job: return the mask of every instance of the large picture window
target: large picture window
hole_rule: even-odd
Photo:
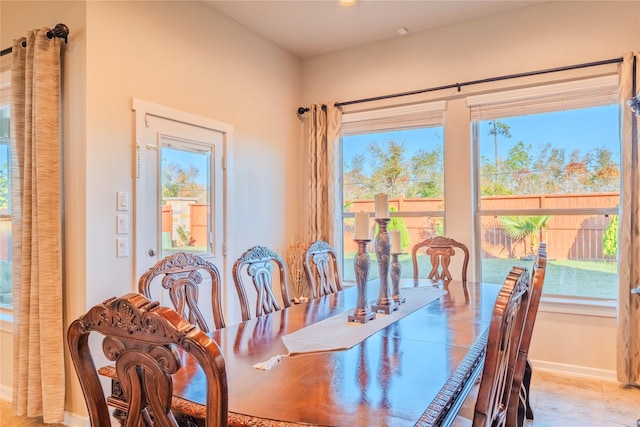
[[[444,151],[443,130],[445,102],[432,103],[390,108],[372,111],[343,114],[342,152],[343,156],[343,262],[345,280],[354,280],[353,258],[357,248],[354,238],[354,214],[361,211],[370,213],[370,235],[373,240],[376,232],[376,224],[374,220],[374,198],[377,193],[388,194],[391,219],[387,229],[400,231],[402,249],[405,254],[399,256],[403,276],[412,278],[412,270],[410,252],[413,245],[427,237],[444,233]],[[378,278],[378,268],[370,268],[369,279]],[[368,245],[371,258],[375,263],[374,245]]]
[[[579,298],[615,299],[617,294],[617,217],[620,192],[620,150],[617,95],[617,75],[536,88],[472,97],[468,100],[472,115],[472,129],[477,161],[477,232],[480,244],[482,280],[499,282],[511,265],[521,263],[528,266],[539,241],[546,241],[549,258],[544,293]]]

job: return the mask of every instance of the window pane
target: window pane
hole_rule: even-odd
[[[0,308],[12,308],[12,254],[10,188],[10,160],[9,129],[10,112],[8,105],[0,106]]]
[[[344,278],[349,281],[354,279],[353,260],[357,247],[354,239],[354,213],[362,211],[371,213],[371,239],[375,238],[377,227],[373,218],[375,207],[374,198],[377,193],[388,194],[391,220],[388,226],[388,230],[401,230],[403,251],[409,252],[414,244],[428,236],[443,234],[444,186],[443,128],[439,126],[342,136],[343,153],[344,249]],[[401,255],[400,259],[404,265],[402,276],[413,277],[410,256]],[[372,262],[369,279],[378,278],[377,265],[373,245],[368,246]]]
[[[546,241],[549,260],[543,293],[547,295],[612,299],[617,298],[617,212],[620,194],[620,151],[617,103],[576,109],[485,120],[474,123],[479,152],[479,182],[481,229],[481,256],[482,280],[502,283],[505,272],[514,264],[530,268],[539,242]],[[571,94],[566,94],[567,99],[571,101]]]
[[[618,196],[620,187],[620,148],[618,130],[618,105],[609,105],[582,109],[480,121],[478,127],[481,210],[496,209],[492,196],[520,195],[609,193]],[[523,199],[515,204],[511,208],[540,208],[589,207],[585,205],[536,206],[530,205]],[[617,197],[612,197],[607,207],[616,208]]]
[[[210,215],[210,166],[211,156],[209,151],[199,151],[181,147],[163,145],[161,170],[162,184],[162,257],[177,251],[204,253],[209,253]]]

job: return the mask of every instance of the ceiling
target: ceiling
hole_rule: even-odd
[[[403,36],[398,33],[398,28],[405,28],[410,34],[503,12],[530,6],[544,0],[513,0],[509,1],[465,0],[358,0],[354,6],[340,6],[337,0],[202,0],[211,7],[247,28],[271,41],[300,58],[306,58]]]

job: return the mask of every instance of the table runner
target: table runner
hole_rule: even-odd
[[[314,324],[310,325],[290,334],[283,336],[282,340],[290,353],[273,356],[269,360],[254,365],[256,369],[266,370],[270,369],[279,363],[282,358],[297,354],[328,351],[343,350],[348,349],[361,342],[368,337],[383,328],[417,310],[445,294],[447,292],[438,288],[429,286],[429,287],[401,288],[401,294],[406,297],[406,302],[400,305],[399,309],[389,314],[377,313],[375,319],[363,324],[355,322],[348,322],[347,317],[354,312],[353,308]],[[377,301],[373,300],[370,304]]]

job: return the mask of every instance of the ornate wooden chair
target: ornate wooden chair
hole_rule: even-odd
[[[533,419],[533,414],[530,407],[529,398],[529,393],[532,370],[531,365],[528,359],[528,354],[540,300],[543,289],[547,260],[546,243],[542,242],[539,246],[537,255],[532,270],[532,280],[528,308],[525,319],[518,353],[515,365],[513,383],[507,416],[507,425],[512,426],[523,426],[525,417],[529,419]]]
[[[427,239],[414,245],[412,251],[412,256],[414,276],[414,282],[417,287],[419,277],[418,260],[418,253],[422,248],[430,258],[431,266],[431,270],[427,276],[427,278],[433,281],[452,281],[452,276],[449,270],[451,258],[456,252],[455,248],[459,249],[463,252],[464,256],[461,275],[461,280],[466,283],[469,258],[469,252],[466,245],[448,237],[436,236]]]
[[[505,280],[496,301],[490,323],[487,340],[484,365],[479,385],[473,388],[452,424],[453,427],[487,427],[512,426],[506,422],[510,401],[514,375],[514,370],[530,295],[530,276],[526,269],[514,266]]]
[[[221,298],[221,282],[219,272],[213,264],[194,254],[179,252],[159,260],[156,264],[141,276],[138,283],[139,292],[152,300],[160,300],[161,295],[168,293],[170,299],[175,310],[187,320],[205,332],[210,332],[209,327],[198,304],[200,288],[206,283],[211,289],[211,297],[210,304],[214,328],[217,329],[225,327]]]
[[[342,287],[340,276],[340,272],[338,268],[337,255],[334,249],[327,243],[321,240],[318,240],[309,246],[304,255],[303,263],[307,280],[312,290],[314,298],[326,295],[340,291]]]
[[[254,315],[257,317],[270,312],[281,310],[281,306],[273,290],[274,268],[277,267],[279,274],[280,291],[282,302],[285,308],[290,306],[288,290],[288,277],[285,262],[279,254],[264,246],[254,246],[246,251],[234,262],[232,273],[239,299],[243,321],[248,320],[252,317],[247,291],[253,291],[245,283],[245,278],[250,278],[253,284],[253,290],[256,302]]]
[[[218,345],[203,332],[171,309],[150,301],[141,294],[131,293],[119,298],[112,298],[95,306],[68,327],[67,340],[71,355],[84,395],[92,427],[112,427],[105,398],[89,343],[91,334],[103,335],[102,348],[107,359],[113,361],[126,401],[123,426],[179,426],[171,409],[173,385],[172,375],[184,367],[184,353],[190,354],[207,378],[205,426],[227,426],[228,408],[227,380],[225,361]]]

